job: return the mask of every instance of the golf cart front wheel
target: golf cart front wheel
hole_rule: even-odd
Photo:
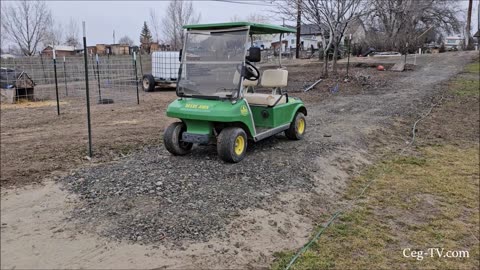
[[[147,74],[143,76],[142,85],[144,91],[147,92],[153,91],[155,88],[155,80],[152,74]]]
[[[171,154],[180,156],[188,154],[193,147],[193,143],[183,142],[182,139],[182,134],[186,131],[186,127],[184,123],[180,122],[171,123],[167,128],[164,133],[164,139],[163,137],[165,147]]]
[[[227,162],[236,163],[241,161],[245,157],[247,148],[247,136],[245,132],[242,128],[233,127],[229,127],[223,129],[220,133],[217,139],[217,150],[219,157],[223,160]]]
[[[289,128],[285,132],[286,137],[292,140],[298,140],[302,139],[305,133],[306,129],[306,120],[304,114],[300,112],[297,112],[294,119],[291,123]]]

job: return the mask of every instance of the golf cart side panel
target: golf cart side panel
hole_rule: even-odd
[[[247,105],[244,100],[240,100],[233,105],[230,100],[214,100],[191,98],[185,98],[181,99],[177,99],[168,106],[167,111],[167,117],[179,118],[187,124],[187,132],[191,133],[195,133],[195,131],[200,131],[200,134],[208,134],[204,131],[210,127],[210,133],[212,126],[207,122],[239,123],[243,124],[247,129],[246,132],[253,138],[255,135],[254,128],[251,115]],[[193,124],[190,128],[189,123]]]
[[[255,126],[265,128],[273,128],[287,124],[293,121],[293,119],[297,111],[302,107],[304,108],[303,103],[299,100],[294,98],[290,98],[288,103],[282,104],[277,105],[273,107],[251,105],[251,108],[254,120]]]

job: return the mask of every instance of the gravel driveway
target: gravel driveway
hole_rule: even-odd
[[[282,134],[249,146],[246,159],[239,164],[226,164],[217,158],[215,147],[197,147],[190,155],[183,157],[173,157],[161,146],[149,148],[116,162],[80,170],[60,180],[66,189],[78,195],[79,202],[72,212],[69,220],[85,228],[91,228],[101,235],[111,239],[132,241],[144,244],[182,245],[185,241],[189,243],[203,242],[213,238],[227,239],[239,231],[228,225],[248,209],[261,209],[267,212],[276,209],[293,210],[311,223],[319,213],[328,212],[338,206],[337,202],[350,176],[374,159],[375,153],[368,152],[373,144],[402,144],[382,135],[382,130],[387,130],[397,118],[414,116],[424,111],[431,98],[441,90],[441,83],[460,71],[462,66],[473,59],[475,53],[458,53],[418,56],[416,70],[395,74],[388,87],[368,90],[359,95],[343,95],[341,86],[339,93],[319,102],[308,102],[316,94],[315,90],[301,96],[306,102],[308,111],[306,136],[304,141],[288,141]],[[279,238],[288,234],[289,225],[278,229],[274,220],[269,225],[277,231]],[[399,136],[408,140],[408,130]],[[297,200],[298,194],[303,194],[301,201]],[[278,200],[290,196],[291,200]]]

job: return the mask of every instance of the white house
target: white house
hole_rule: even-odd
[[[463,44],[465,39],[459,36],[449,36],[451,37],[446,37],[444,42],[446,51],[447,50],[453,50],[458,49],[458,50],[462,49]]]
[[[322,30],[317,25],[311,24],[306,24],[301,26],[300,43],[303,50],[307,50],[311,48],[318,49],[318,44],[322,42],[321,32]],[[351,33],[352,37],[352,43],[360,43],[365,37],[365,28],[363,24],[359,19],[350,23],[345,32],[344,38],[348,37]],[[282,36],[282,42],[283,50],[296,49],[296,33],[289,33]],[[271,36],[270,47],[265,39],[262,44],[266,48],[278,48],[280,41],[279,33]],[[290,26],[286,27],[295,28]],[[342,42],[343,45],[343,39]]]
[[[321,40],[320,33],[321,30],[315,25],[310,24],[308,25],[302,25],[301,27],[300,42],[302,49],[309,50],[313,45],[314,49],[318,49],[318,44]],[[282,34],[282,40],[283,50],[287,51],[290,49],[296,49],[296,33]],[[276,34],[272,36],[270,46],[265,46],[265,48],[271,47],[272,48],[278,48],[280,41],[280,34]],[[289,26],[285,26],[287,27],[295,29],[295,27]]]

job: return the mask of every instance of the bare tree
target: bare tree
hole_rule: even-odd
[[[246,17],[246,21],[248,22],[259,23],[270,23],[270,18],[267,16],[262,14],[256,13],[251,13]]]
[[[235,14],[234,16],[230,18],[230,21],[233,22],[244,22],[263,23],[268,23],[270,22],[270,18],[267,16],[262,14],[256,13],[252,13],[245,17],[241,17]]]
[[[414,0],[370,0],[370,4],[372,12],[366,22],[369,29],[369,37],[373,36],[377,39],[378,43],[374,44],[378,49],[389,50],[396,50],[402,52],[408,51],[407,43],[411,50],[422,44],[425,40],[417,38],[428,29],[442,30],[448,33],[459,31],[460,25],[458,18],[458,9],[456,5],[456,1],[432,0],[424,0],[420,1]]]
[[[160,20],[155,10],[150,10],[150,24],[152,29],[154,41],[158,43],[159,41],[160,43],[161,29],[161,24]]]
[[[169,3],[166,11],[166,15],[162,21],[164,26],[163,31],[165,36],[174,50],[182,49],[184,37],[183,25],[192,24],[198,23],[201,15],[195,12],[191,1],[173,0]]]
[[[118,41],[119,44],[128,44],[130,46],[134,45],[134,41],[129,37],[128,36],[125,36],[121,37]]]
[[[307,20],[317,23],[320,28],[327,28],[329,33],[329,43],[333,48],[333,73],[337,73],[337,56],[339,52],[339,48],[344,36],[346,30],[349,24],[367,13],[366,5],[364,5],[362,0],[338,0],[334,1],[330,0],[303,0],[301,5],[302,11]],[[330,48],[326,44],[326,51],[324,48],[324,54],[327,54]],[[327,67],[324,68],[325,74]],[[327,59],[325,61],[328,59],[328,55],[326,55]]]
[[[53,21],[50,27],[48,28],[42,41],[44,47],[49,46],[54,46],[62,44],[64,32],[61,24],[57,23],[52,20]]]
[[[230,22],[239,22],[243,21],[242,17],[241,17],[236,14],[230,18]]]
[[[6,35],[9,40],[17,44],[20,48],[24,55],[30,56],[36,53],[38,47],[45,37],[48,29],[52,24],[52,18],[51,13],[44,1],[30,1],[25,0],[12,3],[2,3],[2,17],[1,22],[2,30]]]
[[[283,15],[287,20],[296,20],[299,8],[303,16],[302,20],[315,25],[320,29],[320,33],[322,46],[321,46],[324,64],[323,71],[323,76],[328,76],[328,54],[333,47],[333,70],[335,74],[337,67],[336,63],[338,51],[345,32],[349,24],[353,21],[366,14],[367,10],[367,5],[363,4],[363,0],[282,0],[277,3],[276,11]]]
[[[80,29],[78,21],[77,21],[71,17],[68,24],[67,24],[65,36],[65,44],[71,46],[75,47],[79,47],[80,45],[79,32]]]

